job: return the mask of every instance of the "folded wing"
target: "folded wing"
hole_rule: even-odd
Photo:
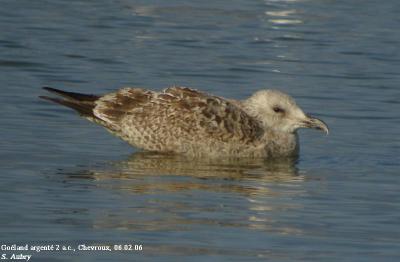
[[[131,140],[136,136],[142,136],[139,140],[148,140],[157,143],[167,144],[168,140],[183,140],[187,142],[198,139],[206,139],[221,142],[239,142],[245,144],[251,143],[259,139],[262,134],[262,129],[257,121],[251,117],[238,106],[231,102],[222,98],[209,95],[205,93],[192,89],[181,87],[170,87],[159,93],[138,88],[125,88],[113,93],[108,94],[95,101],[94,115],[107,123],[115,129],[127,133],[122,136],[129,136]]]

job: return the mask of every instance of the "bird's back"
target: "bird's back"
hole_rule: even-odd
[[[108,129],[134,146],[148,150],[183,153],[194,155],[205,154],[219,154],[238,155],[243,150],[256,146],[263,132],[258,122],[233,103],[225,99],[187,88],[179,87],[172,87],[159,92],[155,92],[138,88],[124,88],[101,97],[95,103],[96,105],[93,110],[95,116],[103,121]]]

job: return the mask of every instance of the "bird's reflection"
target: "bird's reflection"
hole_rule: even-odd
[[[252,230],[289,234],[301,234],[298,228],[281,222],[279,218],[280,214],[296,210],[302,207],[292,201],[295,196],[303,193],[301,185],[304,181],[303,175],[299,173],[296,167],[296,159],[277,159],[273,160],[255,159],[192,159],[181,156],[140,152],[132,155],[127,159],[89,170],[64,173],[64,180],[69,181],[94,185],[87,194],[97,195],[100,191],[103,198],[107,200],[107,194],[120,196],[118,201],[113,200],[108,213],[106,205],[93,222],[94,228],[115,228],[132,231],[186,230],[194,225],[199,225],[207,227],[222,226],[246,228]]]
[[[69,173],[68,178],[93,179],[106,183],[110,180],[121,183],[113,183],[114,188],[119,186],[121,190],[130,190],[137,193],[144,193],[156,190],[174,191],[195,189],[198,188],[212,190],[231,190],[240,193],[252,194],[258,191],[263,190],[262,183],[275,182],[285,182],[298,181],[303,179],[296,167],[296,159],[277,159],[269,160],[253,158],[223,159],[194,159],[179,155],[163,154],[148,152],[138,152],[131,155],[128,159],[112,163],[105,168],[95,168],[91,170]],[[253,187],[240,184],[239,181],[246,181],[253,185],[258,185]],[[225,181],[224,185],[216,186],[218,182]],[[208,183],[211,179],[215,183]]]

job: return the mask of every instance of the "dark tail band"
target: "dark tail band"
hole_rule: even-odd
[[[61,96],[65,99],[55,98],[47,96],[38,96],[42,99],[50,101],[76,110],[81,116],[87,117],[96,118],[93,113],[93,110],[95,106],[94,100],[95,102],[99,97],[94,95],[90,95],[71,92],[64,91],[56,89],[49,87],[43,87],[43,89]]]
[[[54,93],[68,99],[72,99],[81,101],[92,102],[100,98],[98,97],[100,96],[84,94],[79,93],[69,92],[53,88],[49,87],[43,87],[43,89],[52,93]]]

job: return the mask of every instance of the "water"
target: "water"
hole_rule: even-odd
[[[141,244],[144,251],[122,252],[44,252],[33,254],[32,261],[68,261],[79,257],[81,261],[140,260],[174,261],[181,259],[196,261],[212,260],[331,261],[396,261],[400,260],[399,117],[400,22],[398,1],[318,1],[314,0],[214,1],[51,1],[3,0],[0,12],[0,117],[0,174],[0,240],[2,244],[58,244],[75,246],[79,244]],[[123,86],[138,86],[159,89],[175,84],[194,87],[219,95],[241,99],[261,88],[277,88],[294,96],[302,108],[327,122],[332,133],[328,136],[309,130],[301,131],[301,155],[297,162],[272,162],[257,160],[244,160],[239,162],[188,161],[184,158],[141,153],[65,108],[41,101],[36,97],[45,93],[39,87],[47,86],[87,93],[105,93]]]

